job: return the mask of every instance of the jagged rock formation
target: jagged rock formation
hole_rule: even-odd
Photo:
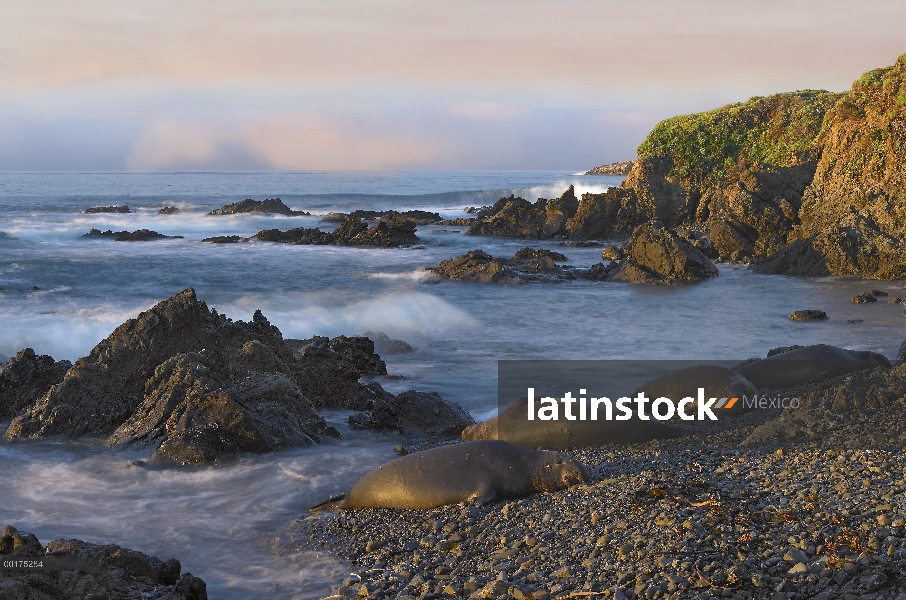
[[[0,373],[0,395],[6,373],[21,374],[27,365],[36,362],[59,378],[52,386],[32,373],[32,387],[21,388],[32,400],[11,422],[4,436],[10,439],[56,435],[76,437],[88,434],[107,436],[107,445],[140,444],[155,449],[154,459],[189,464],[218,460],[222,455],[239,452],[265,452],[288,446],[305,446],[339,434],[314,411],[319,407],[372,410],[376,403],[395,400],[377,384],[359,384],[361,376],[386,375],[386,365],[374,352],[374,343],[366,337],[321,337],[285,342],[280,332],[257,310],[251,322],[232,321],[196,299],[193,289],[188,289],[123,324],[60,377],[61,365],[47,364],[24,351]],[[433,407],[437,402],[430,395],[418,396]]]
[[[6,561],[18,560],[41,561],[46,567],[27,569],[3,568],[0,572],[0,597],[9,599],[54,600],[62,598],[116,598],[124,600],[140,600],[151,597],[170,600],[207,600],[206,583],[190,573],[181,573],[181,563],[173,558],[163,561],[156,557],[115,545],[98,545],[74,539],[58,539],[42,547],[37,537],[30,533],[19,531],[9,524],[0,532],[0,556]]]
[[[132,232],[126,231],[121,231],[115,232],[111,230],[102,231],[93,227],[88,233],[81,236],[84,239],[111,239],[118,242],[145,241],[151,241],[163,239],[183,239],[183,236],[167,236],[151,230],[145,229],[137,230]]]
[[[179,207],[165,206],[158,211],[158,214],[163,215],[172,215],[181,213]]]
[[[95,207],[91,207],[84,210],[84,214],[92,214],[115,213],[131,213],[129,206],[97,206]]]
[[[420,241],[416,234],[416,221],[389,210],[393,214],[385,214],[369,227],[369,221],[349,216],[345,216],[334,232],[324,232],[317,228],[296,228],[285,231],[277,229],[263,230],[247,239],[236,236],[216,236],[202,240],[211,243],[231,243],[259,241],[304,245],[343,245],[370,246],[390,248],[413,244]]]
[[[524,199],[512,196],[498,200],[490,209],[480,211],[477,218],[471,222],[467,234],[476,235],[498,235],[512,237],[535,239],[547,239],[567,234],[566,222],[575,216],[579,203],[574,192],[574,187],[570,186],[560,198],[550,200],[539,199],[533,204]]]
[[[0,365],[0,420],[9,419],[44,395],[52,385],[59,383],[73,363],[65,360],[57,361],[46,355],[37,356],[32,348],[26,348],[17,353],[14,357]]]
[[[518,250],[512,259],[494,257],[479,249],[471,251],[464,255],[440,262],[433,270],[434,275],[442,279],[488,283],[523,283],[531,281],[554,282],[576,279],[572,269],[559,266],[553,261],[567,259],[561,254],[545,250],[533,250],[527,247]]]
[[[630,160],[631,161],[626,161],[607,164],[593,168],[583,173],[583,175],[596,175],[619,176],[626,176],[630,172],[636,161]]]
[[[277,214],[288,216],[309,216],[310,213],[303,211],[295,211],[286,206],[280,198],[269,199],[257,201],[250,198],[241,201],[223,206],[208,213],[208,215],[216,216],[220,216],[250,213]]]

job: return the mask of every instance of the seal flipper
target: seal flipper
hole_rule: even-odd
[[[308,509],[309,512],[317,512],[323,510],[332,510],[342,508],[342,504],[346,497],[346,494],[340,494],[342,495],[334,496],[323,502]]]
[[[497,498],[497,493],[495,489],[491,488],[479,490],[478,494],[473,498],[472,503],[477,506],[483,506],[488,503],[491,502]]]

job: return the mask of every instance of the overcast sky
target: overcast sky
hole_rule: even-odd
[[[864,71],[891,64],[906,51],[906,1],[746,1],[458,0],[446,3],[406,0],[3,0],[0,18],[0,169],[16,170],[581,169],[630,157],[657,120],[774,92],[810,88],[845,90]]]

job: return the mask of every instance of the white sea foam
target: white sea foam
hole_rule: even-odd
[[[352,335],[368,331],[383,331],[392,336],[413,337],[430,337],[443,334],[451,330],[473,327],[476,323],[473,317],[439,297],[419,291],[403,291],[383,294],[373,298],[350,302],[346,292],[296,293],[278,295],[250,294],[224,306],[222,312],[244,315],[259,307],[272,323],[280,328],[285,337],[306,338],[316,335],[334,336],[343,334]]]

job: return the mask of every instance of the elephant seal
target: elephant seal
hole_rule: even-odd
[[[596,446],[614,443],[624,444],[648,442],[652,440],[673,438],[693,433],[681,427],[666,424],[656,420],[641,420],[635,417],[629,420],[600,420],[573,421],[559,420],[553,421],[527,420],[528,398],[522,397],[497,416],[486,421],[465,427],[461,435],[464,440],[501,439],[526,448],[554,448],[563,449]]]
[[[583,464],[560,452],[528,450],[503,441],[483,440],[442,446],[400,457],[373,470],[356,482],[347,494],[332,498],[309,509],[315,511],[330,509],[374,508],[425,509],[463,502],[473,502],[481,506],[496,499],[520,498],[542,491],[556,491],[587,480],[588,474]]]
[[[818,344],[799,348],[771,356],[766,358],[734,367],[733,369],[750,381],[757,389],[782,389],[822,381],[830,378],[880,366],[890,367],[890,361],[882,355],[869,351],[855,351],[824,344]]]
[[[740,373],[722,366],[705,364],[686,367],[658,377],[640,386],[633,395],[643,392],[650,399],[665,397],[677,402],[686,397],[696,397],[698,388],[703,388],[707,397],[738,399],[735,403],[728,402],[724,405],[730,408],[711,406],[712,411],[718,418],[721,414],[736,415],[747,411],[743,397],[753,398],[757,392],[756,387]]]

